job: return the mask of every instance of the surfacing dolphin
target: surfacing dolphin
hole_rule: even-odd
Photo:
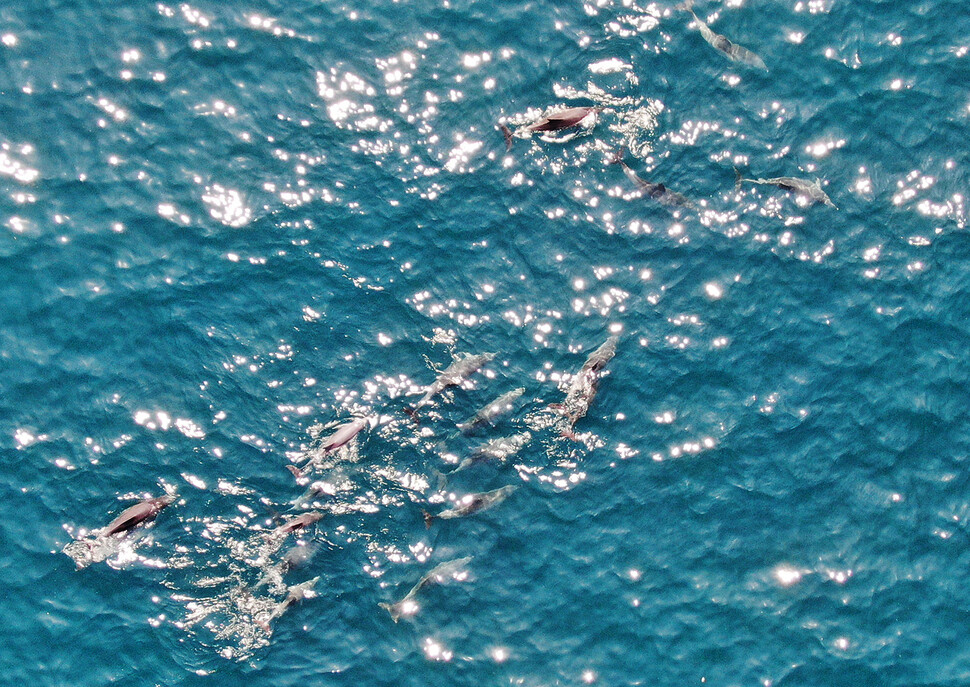
[[[663,205],[671,208],[682,207],[696,211],[696,206],[692,201],[681,194],[667,188],[664,184],[647,181],[638,176],[622,159],[627,149],[623,148],[610,160],[609,164],[619,164],[627,178],[636,186],[641,193],[659,202]]]
[[[356,418],[340,425],[328,436],[320,440],[304,457],[306,463],[303,470],[291,465],[285,466],[294,476],[298,484],[302,485],[307,483],[308,479],[305,470],[315,461],[347,445],[366,427],[371,423],[371,418],[366,416]]]
[[[562,404],[551,404],[550,408],[559,412],[564,416],[567,422],[567,427],[562,433],[564,437],[575,439],[574,427],[577,422],[586,415],[591,404],[597,393],[599,380],[604,366],[615,356],[619,335],[612,335],[598,348],[590,354],[580,370],[573,379],[568,389],[566,398]]]
[[[176,496],[167,494],[162,496],[146,499],[126,509],[120,514],[99,533],[102,537],[125,533],[135,528],[152,521],[160,511],[175,501]]]
[[[130,532],[153,521],[158,513],[176,500],[177,496],[174,492],[162,496],[145,499],[125,509],[106,526],[93,531],[90,537],[82,537],[70,542],[64,547],[63,552],[73,559],[79,570],[95,562],[100,562],[117,553]]]
[[[590,107],[586,106],[569,108],[558,110],[545,115],[533,123],[521,127],[514,133],[504,124],[499,125],[505,139],[507,151],[511,149],[513,139],[518,132],[532,133],[537,132],[552,132],[561,131],[578,125],[592,113],[599,113],[603,108],[596,106]]]
[[[517,489],[517,485],[508,485],[498,489],[481,493],[469,494],[459,499],[453,507],[442,511],[435,515],[424,510],[424,520],[427,528],[430,528],[435,519],[450,519],[462,517],[487,509],[503,501],[513,492]]]
[[[443,584],[453,581],[462,581],[469,576],[465,568],[473,557],[465,557],[439,564],[423,576],[400,601],[390,604],[381,602],[379,606],[389,612],[393,620],[396,624],[401,617],[409,617],[417,613],[419,607],[415,599],[416,595],[422,588],[435,584]]]
[[[440,392],[449,387],[458,385],[483,366],[495,358],[495,353],[485,353],[481,354],[469,354],[455,360],[441,373],[427,389],[423,396],[413,405],[403,410],[417,423],[418,419],[417,411],[426,405]]]
[[[724,36],[716,33],[702,20],[697,16],[693,9],[693,0],[686,0],[679,7],[691,13],[698,26],[700,32],[705,41],[733,61],[741,63],[767,71],[767,67],[763,61],[758,55],[747,49],[734,43]]]
[[[743,182],[747,182],[762,185],[773,185],[788,191],[807,197],[813,202],[820,202],[834,209],[838,209],[821,187],[821,182],[817,178],[813,181],[791,177],[761,178],[743,178],[741,172],[735,168],[735,189],[738,190]]]
[[[294,517],[288,520],[270,532],[268,536],[273,538],[285,535],[301,530],[318,521],[324,517],[323,513],[311,511]]]

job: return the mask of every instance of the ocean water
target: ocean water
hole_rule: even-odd
[[[29,0],[0,7],[0,664],[4,685],[764,685],[964,685],[970,682],[968,407],[970,400],[970,243],[967,232],[970,12],[955,0],[735,0],[694,4],[700,21],[764,59],[767,71],[731,61],[704,40],[692,15],[670,4],[614,0],[511,2],[62,2]],[[590,353],[614,334],[619,340],[583,418],[557,413]],[[167,492],[178,498],[148,526],[90,548],[84,543],[134,501]],[[494,359],[423,404],[420,396],[455,356],[495,353]],[[735,184],[735,167],[747,178],[818,178],[837,210],[773,185]],[[527,129],[544,114],[575,105],[601,107],[578,127],[544,135]],[[424,523],[466,496],[515,485],[505,499],[477,513]],[[466,436],[456,426],[501,394],[522,387],[509,412]],[[369,424],[349,445],[322,456],[318,439],[356,416]],[[674,208],[638,191],[631,174],[684,195],[691,204]],[[324,518],[289,537],[271,531],[306,510]],[[496,455],[456,470],[482,443],[512,437]],[[286,607],[287,588],[317,579],[311,594]],[[285,467],[310,460],[306,490]],[[382,605],[414,601],[397,623]],[[302,563],[279,573],[293,545]],[[498,124],[516,131],[509,151]]]

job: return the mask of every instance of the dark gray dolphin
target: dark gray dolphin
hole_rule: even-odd
[[[699,18],[693,10],[693,0],[687,0],[679,7],[689,12],[693,17],[704,40],[717,50],[733,61],[741,63],[767,71],[767,67],[760,57],[748,49],[734,43],[724,36],[716,33],[703,21]]]
[[[452,519],[466,516],[491,507],[501,502],[517,489],[517,485],[508,485],[492,491],[465,495],[451,508],[442,511],[435,515],[425,511],[423,513],[426,526],[429,528],[435,519]]]
[[[819,179],[812,181],[791,177],[761,178],[743,178],[739,170],[734,169],[736,178],[735,189],[738,190],[743,182],[747,182],[762,185],[772,185],[807,197],[814,202],[820,202],[834,209],[838,209],[821,187],[821,183]]]
[[[597,393],[599,380],[604,367],[615,355],[619,337],[613,334],[602,345],[590,354],[580,370],[573,379],[568,389],[566,398],[562,404],[554,404],[549,407],[561,413],[567,419],[567,427],[563,432],[563,436],[570,438],[575,438],[574,427],[577,422],[586,415],[591,404]]]
[[[299,485],[305,485],[308,480],[306,472],[304,472],[313,461],[323,457],[349,444],[370,422],[370,417],[359,417],[340,425],[328,436],[319,441],[304,457],[307,462],[303,470],[291,465],[285,466],[293,475]]]
[[[393,604],[383,603],[378,604],[390,613],[392,620],[396,623],[402,617],[408,617],[415,614],[419,609],[415,597],[422,588],[436,584],[444,584],[453,580],[457,580],[465,576],[465,568],[473,557],[465,557],[442,563],[436,566],[422,577],[401,600]]]
[[[537,132],[552,132],[561,131],[579,125],[589,114],[601,112],[602,108],[597,106],[586,106],[561,109],[545,115],[533,123],[521,127],[519,131],[530,133]],[[511,149],[512,144],[515,134],[505,125],[501,123],[500,128],[505,138],[507,150]]]
[[[495,358],[495,353],[485,353],[475,355],[469,354],[454,360],[444,371],[440,373],[424,394],[414,405],[403,410],[416,422],[418,421],[417,411],[429,403],[434,396],[449,387],[458,385],[483,366]]]
[[[668,207],[684,207],[689,209],[696,210],[696,206],[692,201],[681,194],[667,188],[664,184],[647,181],[639,177],[622,159],[625,152],[625,148],[620,150],[610,161],[609,164],[619,164],[627,177],[642,193]]]
[[[291,533],[305,528],[323,518],[325,514],[315,511],[311,511],[292,518],[288,520],[273,530],[269,535],[274,537]]]
[[[124,533],[152,521],[160,511],[175,501],[176,495],[164,495],[163,496],[146,499],[126,509],[120,514],[100,532],[101,537]]]

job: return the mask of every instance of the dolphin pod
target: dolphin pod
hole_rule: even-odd
[[[247,634],[257,627],[266,637],[272,634],[274,623],[298,602],[315,597],[319,576],[287,587],[285,577],[295,569],[311,560],[321,545],[306,536],[280,556],[280,548],[288,536],[306,530],[326,516],[323,511],[309,510],[282,517],[273,512],[278,526],[261,532],[247,545],[257,548],[249,564],[260,567],[262,574],[252,585],[242,582],[229,593],[248,610],[232,623],[246,627]],[[93,542],[81,536],[68,544],[64,550],[81,568],[117,554],[128,533],[152,522],[160,512],[176,500],[174,493],[142,500],[126,508],[105,526],[94,533],[98,536]],[[467,565],[472,558],[466,557],[438,564],[420,578],[402,599],[394,603],[381,603],[395,623],[418,612],[417,594],[425,587],[467,578]],[[408,411],[413,416],[445,389],[458,385],[495,358],[493,353],[458,355],[431,383]],[[435,514],[422,510],[425,526],[430,527],[435,521],[463,518],[497,506],[518,489],[518,485],[510,484],[490,491],[466,493]],[[315,471],[329,469],[313,457],[337,451],[352,442],[370,422],[389,421],[385,416],[356,417],[339,425],[307,450],[311,457],[307,467]],[[520,432],[484,441],[455,469],[460,470],[474,463],[492,460],[500,462],[519,451],[533,439],[530,431]],[[468,435],[474,429],[495,423],[498,418],[510,412],[525,392],[525,387],[517,387],[494,398],[457,427]],[[580,376],[592,383],[615,353],[617,337],[613,336],[591,354],[584,364]],[[305,494],[290,503],[293,509],[303,508],[315,496],[336,493],[330,480],[311,483]],[[592,400],[592,393],[580,394],[571,390],[566,400],[577,399],[587,407]],[[195,608],[190,615],[190,622],[194,623],[211,611],[203,608],[200,616]],[[288,465],[294,474],[310,482],[295,465]],[[570,415],[570,429],[585,412]]]

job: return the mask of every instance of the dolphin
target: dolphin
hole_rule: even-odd
[[[499,417],[512,410],[513,404],[525,391],[525,387],[519,387],[500,396],[476,412],[474,416],[456,426],[464,434],[469,434],[477,428],[484,424],[491,424]]]
[[[622,159],[625,152],[625,148],[620,150],[610,161],[609,164],[619,164],[627,177],[642,193],[668,207],[684,207],[689,209],[696,210],[696,206],[692,201],[681,194],[667,188],[664,184],[647,181],[639,177]]]
[[[319,576],[297,585],[290,586],[287,590],[287,596],[273,610],[266,619],[258,622],[259,626],[267,633],[271,632],[270,623],[279,617],[291,606],[298,602],[308,598],[312,598],[317,595],[313,588],[319,580]]]
[[[521,450],[532,438],[530,431],[519,433],[490,440],[478,447],[467,457],[460,462],[453,472],[465,469],[477,463],[488,460],[497,460],[502,461]]]
[[[518,131],[529,133],[538,132],[554,132],[564,130],[579,125],[589,114],[601,112],[602,108],[597,106],[585,106],[558,110],[545,115],[533,123],[521,127]],[[511,149],[515,134],[505,124],[501,124],[500,128],[505,139],[507,151]]]
[[[346,445],[369,424],[369,418],[365,417],[360,417],[350,421],[341,425],[330,435],[322,440],[316,448],[317,452],[324,454],[340,448]]]
[[[308,483],[307,471],[313,462],[349,444],[371,421],[371,417],[359,417],[340,425],[328,436],[319,441],[306,455],[298,459],[306,461],[302,469],[292,465],[285,466],[293,475],[298,485],[304,485]]]
[[[126,509],[120,514],[99,533],[105,537],[126,532],[152,521],[160,511],[175,501],[176,495],[168,495],[146,499]]]
[[[693,0],[686,0],[679,7],[689,12],[693,17],[704,40],[731,60],[767,71],[767,67],[760,57],[748,49],[734,43],[724,36],[716,33],[703,21],[697,16],[693,9]]]
[[[515,485],[508,485],[495,490],[481,493],[464,495],[455,506],[440,512],[434,515],[426,511],[423,512],[426,527],[430,528],[433,521],[437,519],[452,519],[469,515],[491,507],[503,501],[519,487]]]
[[[294,517],[285,522],[268,534],[272,537],[288,534],[302,529],[322,519],[325,514],[315,511],[311,511]]]
[[[566,399],[560,404],[551,404],[550,408],[563,414],[568,424],[567,429],[563,431],[563,436],[570,438],[576,438],[573,429],[577,421],[585,416],[597,392],[602,370],[615,355],[619,338],[616,334],[608,338],[602,345],[590,354],[580,370],[573,379],[567,391]]]
[[[383,603],[378,604],[390,613],[392,619],[396,624],[401,617],[409,617],[415,614],[419,609],[418,603],[414,600],[417,594],[422,588],[436,584],[443,584],[455,580],[459,581],[465,578],[467,574],[464,569],[473,557],[465,557],[439,564],[423,576],[409,591],[401,600],[393,604]]]
[[[272,582],[274,587],[282,584],[282,577],[292,569],[303,565],[313,557],[319,548],[318,544],[301,542],[289,549],[277,564],[268,568],[258,582],[253,587],[253,591]]]
[[[742,177],[741,172],[735,168],[735,189],[738,190],[743,182],[765,185],[772,185],[807,197],[814,202],[820,202],[834,209],[838,209],[822,189],[820,180],[816,178],[813,182],[793,177],[759,178],[755,179]]]
[[[84,568],[94,562],[99,562],[116,553],[121,542],[129,532],[153,521],[158,513],[176,500],[177,495],[173,493],[145,499],[125,509],[106,526],[91,532],[93,536],[78,539],[67,544],[62,551],[74,560],[78,569]]]
[[[468,354],[453,361],[444,371],[440,373],[421,398],[413,405],[403,410],[415,421],[418,421],[417,411],[429,403],[433,397],[448,387],[459,385],[468,377],[496,357],[494,353],[485,353],[481,354]]]

